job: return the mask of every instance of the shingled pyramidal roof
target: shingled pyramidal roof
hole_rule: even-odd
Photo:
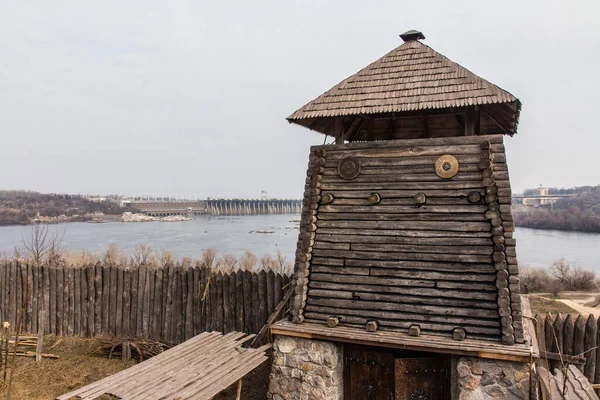
[[[467,107],[476,106],[483,111],[481,119],[482,128],[488,118],[495,122],[491,126],[497,128],[480,133],[502,133],[511,135],[516,133],[521,103],[515,96],[482,78],[417,40],[425,37],[419,31],[410,31],[400,36],[407,42],[343,81],[304,106],[287,118],[289,122],[297,123],[323,133],[332,134],[333,124],[328,119],[340,117],[384,115],[393,113],[393,117],[400,117],[404,114],[438,115],[447,110],[453,112],[463,112]]]

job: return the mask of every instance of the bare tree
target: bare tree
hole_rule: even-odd
[[[216,256],[216,250],[212,249],[206,249],[204,250],[203,251],[202,260],[201,262],[203,267],[209,268],[211,269],[213,268]]]
[[[249,251],[245,251],[241,258],[239,262],[241,270],[253,272],[257,263],[257,258],[255,254]]]
[[[172,252],[167,250],[163,249],[159,255],[159,257],[160,265],[164,267],[165,266],[174,264],[176,260],[176,258]]]
[[[155,260],[153,256],[153,250],[150,246],[144,245],[138,245],[135,249],[131,256],[131,261],[137,266],[144,264],[145,265],[155,265]]]
[[[238,263],[238,261],[236,257],[231,254],[226,254],[221,257],[221,258],[217,264],[219,264],[220,268],[225,272],[229,273],[230,272],[234,272]]]
[[[278,264],[276,260],[269,254],[267,253],[262,257],[260,261],[261,261],[262,268],[265,272],[270,270],[275,271],[277,268]]]
[[[557,279],[564,289],[567,289],[571,287],[571,283],[572,279],[571,274],[571,267],[569,263],[563,258],[562,258],[552,264],[550,268],[550,274],[556,279]]]
[[[37,266],[38,266],[45,262],[54,263],[60,262],[64,254],[65,249],[62,243],[66,229],[60,234],[56,231],[51,233],[47,224],[36,224],[31,229],[28,235],[22,238],[23,246],[27,254],[27,258]]]

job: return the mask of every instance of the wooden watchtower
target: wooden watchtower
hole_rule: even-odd
[[[410,391],[398,381],[400,372],[419,367],[405,360],[440,358],[432,363],[447,372],[451,368],[446,354],[523,361],[530,356],[523,323],[511,204],[511,191],[502,136],[516,134],[521,104],[517,97],[467,70],[421,42],[426,37],[419,31],[402,33],[403,44],[288,116],[288,121],[335,138],[335,144],[311,147],[295,266],[291,322],[279,322],[272,330],[277,335],[332,341],[345,348],[345,398],[352,398],[352,382],[358,382],[364,374],[377,375],[376,384],[388,388],[394,383],[380,383],[394,375],[396,400]],[[447,390],[427,398],[449,398],[448,383],[429,383],[430,390]],[[376,373],[360,362],[370,359],[382,364]],[[387,348],[388,352],[368,353],[368,347]]]

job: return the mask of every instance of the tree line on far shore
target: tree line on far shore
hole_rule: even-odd
[[[540,229],[551,229],[575,231],[596,232],[600,233],[600,186],[585,186],[568,189],[549,188],[549,194],[575,194],[576,196],[562,199],[552,205],[547,205],[536,207],[522,207],[513,209],[513,215],[516,226]],[[524,191],[524,194],[531,194],[532,189]]]
[[[69,217],[71,221],[76,220],[84,221],[91,219],[87,215],[95,213],[112,214],[121,214],[123,211],[119,205],[113,202],[95,202],[78,195],[58,194],[44,194],[32,191],[10,190],[0,190],[0,225],[27,225],[32,223],[38,216],[45,217],[58,217],[62,215]]]

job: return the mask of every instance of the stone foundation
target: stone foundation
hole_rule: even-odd
[[[274,400],[339,400],[343,399],[343,346],[332,342],[313,340],[283,336],[276,336],[273,347],[273,364],[271,373],[268,397]]]
[[[530,368],[528,363],[523,363],[475,358],[471,357],[456,357],[453,361],[453,372],[452,376],[453,386],[453,399],[466,400],[504,400],[529,399],[529,388]]]

